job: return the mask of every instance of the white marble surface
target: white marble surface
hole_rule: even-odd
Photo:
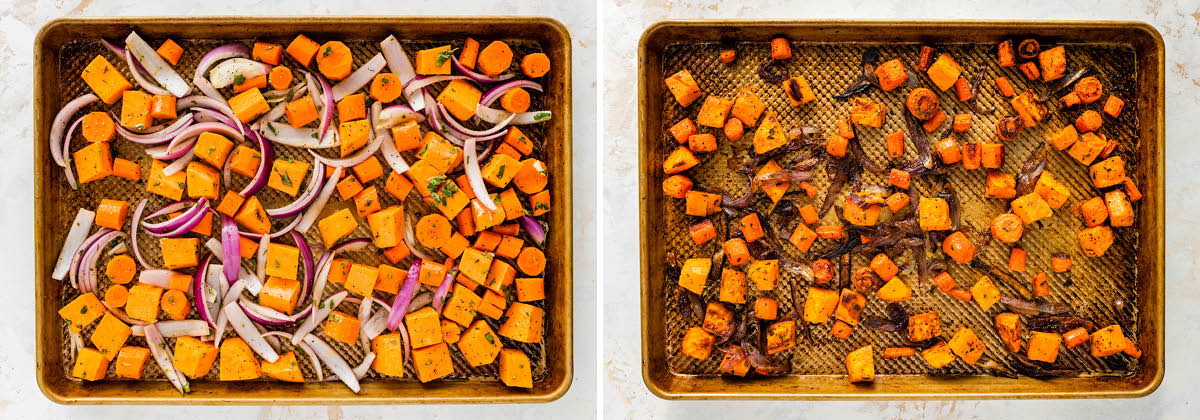
[[[596,319],[595,244],[596,172],[595,145],[595,80],[596,23],[593,3],[585,1],[583,6],[557,0],[485,0],[430,2],[401,1],[229,0],[178,1],[170,0],[113,2],[100,0],[0,1],[0,112],[5,141],[0,142],[0,213],[0,231],[10,238],[0,255],[0,266],[6,267],[4,303],[0,304],[0,413],[0,419],[61,418],[118,419],[287,419],[480,418],[500,416],[507,418],[592,418],[595,405],[596,375],[595,328]],[[32,50],[35,34],[46,21],[63,16],[177,15],[232,15],[255,15],[504,15],[551,16],[565,24],[573,37],[574,128],[575,254],[575,375],[569,392],[557,402],[541,405],[278,407],[111,407],[62,406],[51,403],[39,392],[34,375],[33,251],[32,210]]]
[[[1195,328],[1200,318],[1200,288],[1197,284],[1196,263],[1200,244],[1197,188],[1200,184],[1200,145],[1195,138],[1200,129],[1200,1],[1103,2],[1005,1],[970,2],[934,0],[866,1],[769,1],[719,2],[642,0],[617,0],[602,3],[601,46],[604,114],[602,240],[601,260],[604,332],[602,385],[604,418],[945,418],[1097,418],[1120,419],[1197,418],[1196,376],[1200,374],[1195,349],[1200,347],[1200,337]],[[1149,397],[1133,400],[867,402],[681,402],[661,400],[648,392],[642,382],[640,362],[639,269],[632,251],[638,242],[636,75],[636,46],[644,29],[658,20],[707,18],[829,19],[834,18],[969,19],[1062,19],[1139,20],[1154,24],[1166,41],[1167,211],[1167,372],[1163,385]]]

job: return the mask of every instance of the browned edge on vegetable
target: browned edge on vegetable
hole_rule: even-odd
[[[362,16],[186,17],[61,18],[43,25],[35,40],[34,109],[35,145],[34,149],[35,297],[37,382],[43,394],[53,402],[64,404],[289,405],[527,403],[546,403],[564,396],[573,379],[572,314],[572,233],[571,38],[566,28],[556,20],[540,17],[432,17]],[[147,38],[188,38],[241,40],[262,37],[288,38],[300,32],[324,38],[381,40],[391,34],[403,39],[462,39],[469,36],[490,39],[524,38],[541,43],[555,70],[542,80],[546,85],[548,109],[557,116],[548,122],[546,148],[547,166],[553,171],[548,188],[554,195],[547,239],[546,295],[548,302],[545,343],[548,375],[527,390],[506,387],[498,381],[458,381],[423,385],[414,380],[365,382],[357,395],[338,382],[293,384],[270,381],[205,383],[183,398],[172,388],[155,381],[104,381],[84,384],[67,379],[60,369],[65,338],[55,312],[61,299],[59,282],[49,277],[75,209],[61,209],[55,199],[66,187],[49,156],[49,131],[56,110],[63,105],[57,96],[59,57],[63,45],[76,40],[121,39],[133,28]]]
[[[1138,22],[1103,21],[1015,21],[815,20],[811,21],[777,20],[658,21],[644,32],[638,47],[639,156],[642,347],[643,380],[651,392],[664,399],[760,399],[831,400],[1102,398],[1133,398],[1151,394],[1161,383],[1165,371],[1164,248],[1165,207],[1164,202],[1164,44],[1160,33],[1149,24]],[[680,42],[719,42],[723,37],[765,42],[781,33],[791,39],[827,42],[864,42],[949,43],[982,43],[993,45],[1006,37],[1032,35],[1061,42],[1114,43],[1131,45],[1136,55],[1140,147],[1135,152],[1139,159],[1138,178],[1147,182],[1145,199],[1139,225],[1140,247],[1137,251],[1139,346],[1143,348],[1142,370],[1131,376],[1060,378],[1046,381],[1029,378],[1011,379],[986,376],[939,378],[922,375],[879,375],[873,385],[849,385],[842,374],[770,377],[747,381],[731,380],[716,376],[681,375],[670,372],[664,355],[665,277],[665,247],[658,233],[664,231],[661,161],[669,151],[662,148],[660,120],[662,113],[662,53],[668,44]]]

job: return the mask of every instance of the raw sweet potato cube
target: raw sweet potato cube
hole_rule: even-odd
[[[100,321],[96,328],[92,333],[90,339],[100,353],[107,359],[112,359],[116,358],[118,352],[124,345],[132,331],[130,327],[115,316],[110,313],[106,313]]]
[[[424,347],[442,342],[442,337],[440,323],[440,318],[438,312],[431,307],[427,306],[404,315],[404,321],[413,347]]]
[[[124,346],[119,351],[116,358],[115,374],[119,377],[130,379],[141,379],[145,363],[150,355],[150,350],[144,347],[128,346]]]
[[[447,344],[441,341],[440,343],[422,348],[415,348],[412,352],[414,366],[419,380],[424,383],[446,376],[454,372],[453,364]]]
[[[453,292],[443,308],[442,316],[463,326],[467,326],[474,318],[476,309],[481,303],[481,298],[469,289],[461,284],[455,284]]]
[[[266,265],[265,274],[268,276],[276,276],[292,280],[298,280],[299,250],[297,247],[279,243],[269,242],[266,254]]]
[[[59,316],[64,319],[68,327],[80,331],[88,326],[107,313],[103,305],[94,293],[88,292],[80,295],[58,311]],[[157,298],[155,302],[157,308]]]
[[[510,387],[531,388],[532,384],[531,363],[529,357],[522,351],[518,349],[502,349],[499,358],[499,367],[498,372],[500,379],[505,385]]]
[[[91,381],[102,380],[106,376],[109,360],[95,349],[85,347],[80,350],[75,358],[75,363],[72,370],[72,376],[84,380]]]
[[[505,314],[507,319],[499,328],[498,333],[513,340],[526,343],[537,343],[542,341],[544,317],[544,309],[535,306],[519,302],[514,302]]]
[[[209,372],[218,355],[218,349],[210,342],[202,341],[194,337],[185,336],[177,338],[175,343],[173,364],[176,369],[190,378],[196,378],[204,376]]]
[[[97,55],[85,68],[81,73],[81,77],[103,102],[109,105],[114,104],[132,85],[121,73],[118,69],[113,66],[101,55]]]
[[[383,248],[388,248],[396,246],[403,241],[403,232],[404,214],[403,207],[399,205],[395,205],[373,213],[366,217],[372,233],[373,242],[376,247]],[[348,209],[345,210],[348,214]]]
[[[457,345],[460,352],[470,366],[480,366],[492,363],[500,352],[502,344],[499,338],[484,320],[478,320],[470,325],[462,334]]]
[[[321,235],[324,247],[328,249],[332,248],[337,241],[345,237],[356,230],[358,225],[356,220],[348,208],[344,208],[320,220],[317,224],[318,230]]]

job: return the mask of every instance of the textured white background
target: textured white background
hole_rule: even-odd
[[[395,418],[450,419],[502,416],[508,418],[592,418],[595,405],[596,325],[596,215],[595,105],[595,6],[589,0],[584,7],[554,0],[460,1],[422,2],[409,1],[223,0],[182,1],[168,0],[114,2],[98,0],[18,1],[0,0],[0,125],[0,198],[0,230],[7,239],[0,247],[0,266],[5,267],[0,305],[0,419],[63,418],[130,419],[152,418],[162,420],[187,419],[391,419]],[[49,20],[65,16],[105,16],[296,15],[304,14],[331,15],[548,15],[564,23],[572,35],[574,135],[575,247],[575,375],[572,387],[562,399],[547,405],[407,406],[383,407],[117,407],[57,406],[42,396],[35,382],[33,286],[32,173],[32,50],[35,34]]]
[[[1200,126],[1200,1],[1029,1],[1019,2],[997,1],[971,2],[934,0],[868,1],[770,1],[719,2],[640,0],[613,0],[602,4],[601,46],[604,112],[602,242],[604,345],[603,386],[605,418],[750,418],[761,419],[804,418],[1063,418],[1151,419],[1166,418],[1197,418],[1197,350],[1200,338],[1195,329],[1200,320],[1200,291],[1196,279],[1200,199],[1197,195],[1200,145],[1196,139]],[[639,266],[630,250],[638,244],[636,73],[636,45],[644,29],[658,20],[708,18],[830,19],[835,18],[964,19],[1058,19],[1137,20],[1149,22],[1161,32],[1166,42],[1167,210],[1167,375],[1162,387],[1149,397],[1135,400],[1055,401],[809,402],[786,403],[709,401],[703,402],[668,402],[651,395],[642,383],[639,320]]]

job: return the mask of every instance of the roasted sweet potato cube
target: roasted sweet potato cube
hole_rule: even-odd
[[[709,95],[703,103],[696,120],[698,125],[716,128],[723,128],[725,122],[734,103],[732,100],[727,99],[714,95]]]
[[[733,312],[720,302],[714,302],[710,301],[707,306],[705,315],[701,327],[717,336],[724,336],[734,327],[733,322]]]
[[[768,354],[775,354],[794,347],[796,343],[796,326],[794,320],[776,322],[767,327],[766,336],[766,350]]]
[[[850,383],[861,382],[873,382],[875,374],[874,361],[874,354],[872,345],[867,345],[856,350],[848,354],[845,360]]]
[[[1015,353],[1019,352],[1023,344],[1020,318],[1016,313],[1006,312],[995,315],[995,325],[998,334],[1009,351]]]
[[[1028,343],[1027,356],[1029,359],[1048,363],[1054,363],[1057,358],[1062,339],[1060,334],[1055,333],[1032,331]]]
[[[1123,334],[1120,326],[1114,324],[1103,328],[1092,333],[1090,343],[1091,355],[1095,357],[1103,357],[1113,355],[1122,352],[1127,346],[1126,338]]]
[[[809,286],[804,306],[804,319],[806,322],[819,324],[827,322],[830,316],[834,313],[838,306],[839,300],[839,295],[836,291]]]
[[[746,301],[746,295],[748,290],[746,275],[740,271],[726,267],[722,272],[719,299],[720,301],[738,304],[744,304]]]
[[[701,92],[696,81],[688,70],[682,70],[665,79],[665,82],[672,94],[680,105],[684,107],[688,106],[701,96]]]
[[[999,290],[988,277],[981,277],[971,289],[971,295],[980,306],[983,311],[986,311],[999,300]]]
[[[840,296],[837,308],[835,312],[835,317],[853,326],[857,326],[861,317],[862,312],[866,305],[866,297],[854,290],[850,289],[843,289]]]
[[[984,344],[974,332],[973,330],[967,327],[961,327],[953,336],[948,344],[953,352],[964,361],[973,366],[985,352],[986,349]]]
[[[756,95],[754,86],[746,86],[740,90],[733,103],[730,116],[739,120],[747,127],[751,127],[756,125],[759,118],[766,109],[766,105]]]
[[[937,311],[933,311],[909,317],[908,324],[908,332],[909,340],[915,342],[921,342],[941,335],[941,324]]]
[[[1057,179],[1050,171],[1044,171],[1039,178],[1035,186],[1034,191],[1044,199],[1051,209],[1057,209],[1062,207],[1070,197],[1070,191],[1068,187]]]
[[[685,333],[680,346],[680,352],[688,356],[701,360],[707,360],[711,354],[712,348],[715,342],[715,337],[711,334],[700,327],[692,327]]]
[[[922,351],[921,355],[930,366],[935,369],[938,369],[951,363],[957,358],[950,347],[946,342],[942,341],[935,345]]]

